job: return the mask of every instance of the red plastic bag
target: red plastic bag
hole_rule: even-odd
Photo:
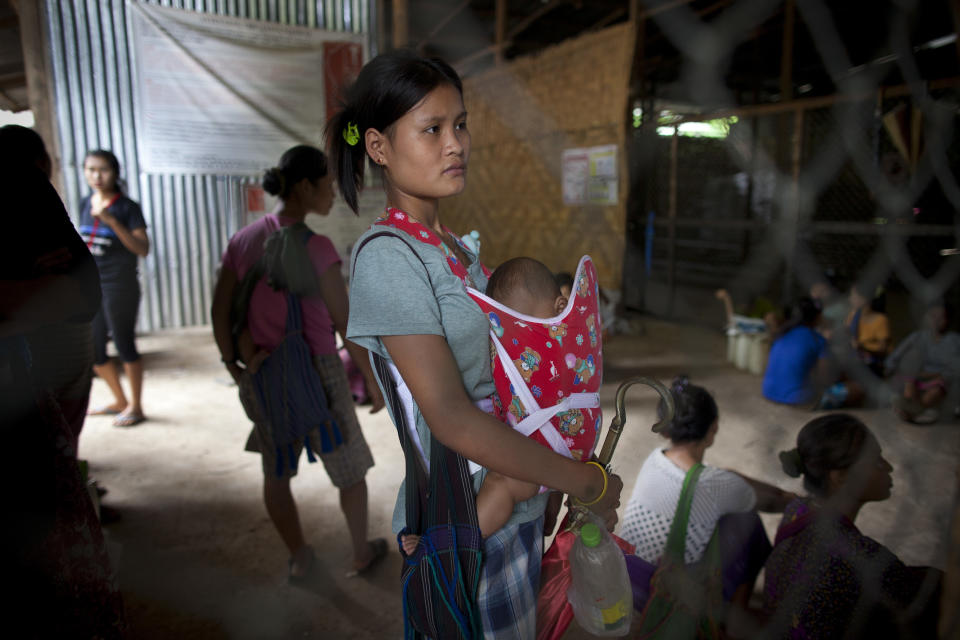
[[[537,612],[537,640],[558,640],[563,636],[574,617],[573,610],[567,599],[567,592],[572,582],[569,560],[569,556],[578,534],[564,530],[568,527],[569,512],[560,525],[560,531],[543,557],[541,565],[541,585],[538,597]],[[612,538],[626,554],[634,554],[635,546],[611,533]]]

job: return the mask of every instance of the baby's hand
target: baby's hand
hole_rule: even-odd
[[[247,369],[250,374],[256,374],[262,364],[269,356],[271,352],[261,349],[254,354],[247,364]]]

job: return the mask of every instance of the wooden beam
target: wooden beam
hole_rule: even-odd
[[[642,10],[642,16],[651,17],[669,11],[675,8],[689,4],[695,0],[673,0],[669,2],[658,2],[653,8]],[[646,4],[641,1],[641,3]]]
[[[873,100],[877,95],[875,91],[853,94],[837,94],[796,99],[791,101],[734,107],[696,114],[679,115],[676,122],[703,121],[732,116],[747,117],[781,114],[799,109],[808,110],[829,107],[837,103]],[[960,87],[960,76],[928,81],[925,86],[927,91],[956,88]],[[882,91],[883,97],[899,97],[911,95],[913,89],[908,85],[897,85],[888,87],[880,87],[877,91]]]
[[[498,45],[494,44],[479,50],[458,60],[452,65],[459,71],[466,65],[486,56],[495,54],[499,48]],[[512,40],[508,40],[503,43],[502,48],[506,49],[512,44]]]
[[[593,32],[601,30],[622,17],[629,12],[628,8],[621,7],[610,13],[587,29],[586,32]]]
[[[528,28],[532,24],[543,16],[564,4],[571,2],[571,0],[551,0],[525,18],[510,30],[506,37],[507,40],[512,40],[518,35]]]
[[[26,107],[17,103],[14,99],[1,90],[0,91],[0,108],[13,112],[18,112],[24,110]]]
[[[11,0],[11,5],[19,17],[20,37],[26,80],[29,106],[34,116],[36,130],[43,139],[51,159],[52,171],[52,181],[55,187],[62,194],[61,160],[57,122],[54,116],[53,101],[53,88],[50,80],[52,75],[46,38],[44,3],[20,0]]]
[[[394,50],[408,46],[409,36],[409,7],[408,0],[392,0],[392,43]]]
[[[433,29],[420,41],[418,48],[422,51],[428,43],[430,43],[435,37],[440,32],[458,15],[470,5],[470,0],[463,0],[460,4],[455,7],[446,15],[434,25]]]
[[[507,15],[507,0],[496,0],[495,7],[495,64],[500,67],[504,61],[504,52],[505,48],[504,44],[507,39],[506,35]]]
[[[25,73],[14,73],[0,76],[0,89],[18,88],[27,86],[27,77]]]

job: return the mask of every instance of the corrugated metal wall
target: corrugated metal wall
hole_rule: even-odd
[[[121,162],[129,196],[141,203],[152,243],[151,254],[140,262],[143,296],[139,320],[140,330],[207,324],[214,276],[227,240],[240,226],[243,213],[243,185],[257,178],[210,175],[166,175],[139,173],[134,115],[127,7],[125,0],[46,0],[61,158],[67,206],[75,220],[79,214],[79,202],[88,190],[82,174],[82,162],[87,150],[98,148],[112,149]],[[194,11],[358,33],[370,33],[372,0],[150,0],[152,4]]]

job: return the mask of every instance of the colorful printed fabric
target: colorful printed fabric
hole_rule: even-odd
[[[441,238],[430,229],[401,210],[387,206],[386,215],[376,220],[373,225],[386,226],[402,230],[421,242],[439,248],[445,256],[452,271],[463,282],[465,287],[470,287],[474,285],[465,265],[461,263]],[[470,249],[464,244],[459,236],[447,228],[443,227],[444,232],[457,243],[459,247],[467,253],[472,253]],[[488,278],[491,273],[485,266],[481,264],[484,273]]]
[[[496,415],[522,433],[562,454],[579,461],[590,459],[601,427],[602,417],[597,394],[602,382],[602,347],[597,274],[591,259],[585,255],[581,260],[574,279],[575,287],[565,310],[555,318],[541,319],[517,313],[475,290],[468,289],[468,293],[488,315],[491,324],[492,370],[497,393],[493,400]]]
[[[908,567],[886,548],[871,538],[864,536],[848,518],[825,515],[803,498],[789,504],[778,529],[774,548],[765,565],[764,607],[770,616],[769,629],[777,629],[775,637],[803,640],[845,638],[862,638],[935,637],[938,603],[938,572],[922,567]]]
[[[548,320],[529,317],[507,308],[474,289],[466,268],[434,231],[397,209],[388,207],[385,215],[374,224],[400,229],[422,242],[437,247],[443,252],[453,273],[461,279],[468,293],[487,314],[491,323],[492,352],[497,353],[492,368],[497,391],[494,401],[495,415],[521,432],[562,454],[577,460],[588,459],[594,448],[602,420],[597,393],[602,381],[601,317],[599,311],[598,278],[591,259],[585,255],[581,260],[574,280],[575,288],[564,312]],[[445,232],[463,248],[468,251],[456,234],[445,228]]]

